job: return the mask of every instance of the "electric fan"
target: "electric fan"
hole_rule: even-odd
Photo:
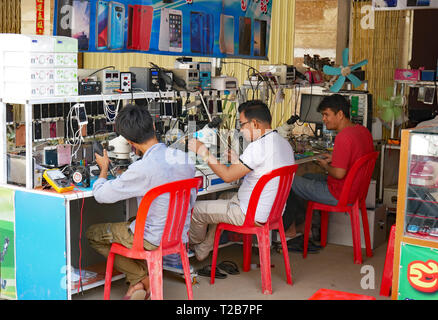
[[[336,93],[341,89],[345,82],[347,78],[351,81],[354,87],[359,87],[362,83],[358,77],[351,73],[353,71],[368,63],[366,59],[356,64],[351,66],[348,64],[349,60],[349,48],[344,48],[342,55],[342,66],[338,67],[334,67],[326,65],[323,68],[323,72],[328,75],[335,76],[339,76],[334,85],[330,87],[330,91]]]

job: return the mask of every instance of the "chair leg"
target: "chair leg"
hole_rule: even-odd
[[[394,249],[395,237],[396,225],[394,224],[391,228],[389,241],[388,242],[386,255],[385,259],[384,268],[381,285],[380,294],[382,296],[390,296],[391,286],[392,288],[393,269]]]
[[[363,201],[360,201],[360,208],[361,212],[363,229],[365,242],[366,248],[366,253],[367,257],[371,257],[373,256],[373,252],[371,246],[369,227],[368,219],[367,215],[367,211],[366,207],[365,200],[361,200]]]
[[[262,294],[272,294],[271,266],[270,252],[269,235],[269,231],[265,230],[261,230],[261,231],[257,233],[257,237],[259,250],[260,260],[260,266],[262,286]]]
[[[252,234],[243,234],[243,271],[248,273],[251,269],[251,265],[252,245]]]
[[[303,258],[306,258],[307,256],[308,244],[309,239],[309,235],[311,228],[312,223],[313,207],[313,202],[309,201],[308,202],[306,213],[305,223],[304,240],[303,254]]]
[[[211,275],[210,284],[214,284],[215,282],[215,275],[217,260],[218,250],[219,242],[221,234],[221,230],[218,225],[215,232],[215,237],[214,241],[213,252],[211,268]]]
[[[351,209],[350,214],[352,233],[353,241],[354,259],[354,263],[357,264],[362,264],[361,242],[360,233],[360,219],[359,215],[360,215],[359,205],[357,201],[356,202],[353,206],[352,211]]]
[[[163,300],[163,279],[162,272],[163,274],[162,259],[162,254],[158,253],[150,259],[147,260],[149,275],[151,294],[151,300]]]
[[[111,289],[112,275],[114,262],[115,254],[111,252],[110,252],[107,258],[106,271],[105,276],[104,295],[104,300],[110,300],[110,293]]]
[[[292,285],[292,281],[291,272],[290,262],[288,252],[287,243],[285,235],[285,233],[282,221],[280,218],[279,227],[280,228],[278,228],[280,236],[283,254],[285,266],[286,275],[288,284]]]
[[[188,300],[193,300],[192,280],[191,277],[190,269],[190,265],[186,249],[182,243],[181,242],[180,254],[183,268],[186,285],[187,288]]]
[[[329,216],[327,211],[322,211],[320,212],[321,220],[321,239],[320,243],[322,247],[326,247],[327,241],[328,222]]]

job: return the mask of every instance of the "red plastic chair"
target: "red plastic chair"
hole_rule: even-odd
[[[387,247],[386,257],[385,258],[384,269],[382,277],[380,295],[383,296],[390,296],[392,284],[393,276],[393,268],[394,252],[396,225],[391,226],[390,235]]]
[[[138,208],[132,248],[128,248],[118,243],[113,243],[108,256],[105,279],[104,296],[105,301],[110,299],[111,283],[115,254],[122,255],[129,258],[146,260],[148,268],[150,280],[151,296],[151,300],[163,300],[162,256],[170,254],[179,253],[181,257],[187,289],[188,299],[192,300],[193,296],[189,262],[186,249],[182,241],[183,228],[185,223],[190,201],[191,190],[195,188],[198,190],[199,186],[199,179],[194,178],[190,179],[177,181],[156,187],[148,191],[143,198]],[[144,229],[148,211],[152,203],[159,195],[170,193],[169,208],[160,246],[156,250],[150,251],[146,251],[143,246],[144,234]]]
[[[360,222],[359,218],[361,213],[364,232],[364,236],[366,247],[366,253],[368,257],[372,257],[373,253],[371,247],[366,206],[365,201],[374,168],[379,152],[372,152],[358,159],[353,165],[349,171],[345,180],[337,206],[323,204],[311,201],[308,201],[305,224],[303,257],[306,258],[307,254],[309,236],[312,220],[313,210],[321,210],[321,246],[325,247],[327,242],[328,212],[348,212],[350,216],[352,228],[354,256],[354,264],[362,264],[361,242],[360,233]],[[361,185],[357,194],[352,196],[356,198],[352,205],[348,203],[351,187],[353,183]],[[361,181],[357,181],[356,176],[359,170],[363,170],[363,177]]]
[[[327,289],[322,288],[318,290],[315,294],[310,297],[309,300],[376,300],[376,298],[371,296],[355,294],[346,292]]]
[[[286,272],[287,279],[287,283],[292,285],[291,271],[286,240],[282,218],[282,214],[285,206],[298,165],[290,165],[274,170],[262,176],[257,183],[251,195],[244,223],[242,226],[238,226],[224,223],[219,223],[216,228],[211,271],[211,284],[214,284],[217,259],[218,246],[222,230],[226,230],[243,234],[243,271],[246,272],[250,271],[252,243],[252,236],[254,233],[257,237],[260,257],[260,264],[262,287],[263,294],[272,294],[270,250],[269,231],[275,229],[279,230],[282,246]],[[275,199],[267,222],[261,227],[255,225],[255,215],[258,204],[259,198],[266,184],[276,177],[279,177],[279,184],[277,194]]]

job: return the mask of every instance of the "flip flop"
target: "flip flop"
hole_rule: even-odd
[[[223,262],[219,263],[217,267],[221,270],[231,275],[235,275],[240,274],[240,272],[236,263],[232,261],[221,261]]]
[[[197,271],[197,274],[201,276],[207,277],[211,277],[211,265],[207,265]],[[220,279],[224,279],[228,276],[227,275],[223,273],[216,267],[215,278]]]

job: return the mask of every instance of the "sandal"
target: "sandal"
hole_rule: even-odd
[[[211,265],[207,265],[197,271],[198,275],[206,277],[211,277]],[[215,278],[220,279],[224,279],[228,276],[227,275],[223,273],[216,267]]]
[[[217,267],[221,270],[231,275],[235,275],[240,274],[240,272],[236,263],[232,261],[221,261],[223,262],[219,263]]]

